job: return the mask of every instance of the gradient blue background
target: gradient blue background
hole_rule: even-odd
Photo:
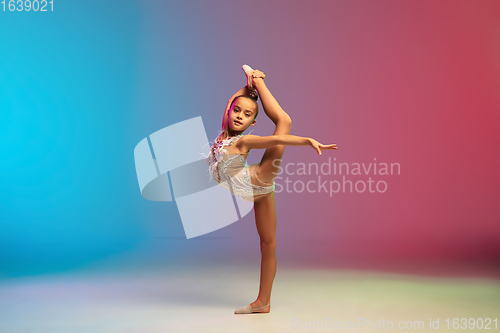
[[[246,83],[240,66],[246,63],[265,72],[267,85],[293,120],[292,134],[313,137],[323,143],[338,143],[339,150],[318,156],[307,147],[287,147],[283,162],[323,162],[329,156],[346,163],[400,162],[402,175],[385,177],[389,187],[385,194],[340,193],[335,196],[304,193],[277,193],[278,231],[278,258],[307,262],[314,257],[324,266],[341,257],[500,259],[500,182],[498,148],[499,141],[500,79],[500,7],[497,1],[384,1],[251,1],[178,1],[73,1],[56,3],[54,12],[0,12],[0,97],[0,180],[0,276],[4,278],[77,269],[153,244],[150,255],[189,260],[203,253],[212,253],[214,259],[231,250],[235,257],[250,247],[258,252],[258,240],[252,215],[205,238],[186,240],[175,204],[150,202],[140,196],[133,158],[134,146],[149,134],[180,121],[202,115],[209,139],[216,137],[227,99]],[[261,113],[253,134],[272,135],[272,123]],[[263,152],[254,152],[248,161],[255,162]]]

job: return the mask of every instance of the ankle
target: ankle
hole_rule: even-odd
[[[270,303],[270,299],[267,299],[259,298],[253,303],[257,304],[261,304],[262,306],[266,305]]]

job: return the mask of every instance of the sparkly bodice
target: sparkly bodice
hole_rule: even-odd
[[[216,140],[212,146],[208,160],[209,164],[209,170],[212,178],[222,185],[222,183],[228,183],[227,186],[236,181],[240,178],[245,176],[245,170],[248,166],[246,164],[246,155],[243,155],[235,153],[229,153],[227,149],[230,145],[231,146],[244,135],[236,135],[238,136],[229,137],[222,140]],[[231,181],[232,177],[235,180]]]
[[[209,167],[209,171],[213,179],[217,181],[221,185],[243,199],[247,200],[255,195],[268,193],[274,190],[274,186],[260,186],[252,184],[248,166],[246,160],[249,153],[245,154],[234,152],[229,152],[228,147],[233,146],[244,134],[242,134],[224,139],[223,140],[217,139],[212,146],[207,160]],[[233,151],[237,150],[235,146],[233,150]]]

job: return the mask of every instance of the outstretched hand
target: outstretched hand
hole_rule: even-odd
[[[322,144],[315,140],[311,138],[310,139],[310,143],[311,147],[317,150],[318,154],[321,155],[323,150],[337,149],[337,145],[335,144],[326,145]]]

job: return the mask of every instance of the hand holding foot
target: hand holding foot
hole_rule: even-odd
[[[265,78],[265,74],[262,71],[258,70],[254,70],[252,74],[252,77],[255,78],[260,78],[264,79]]]
[[[251,76],[251,80],[253,88],[256,89],[259,81],[264,81],[265,75],[264,73],[258,70],[254,70]]]
[[[260,78],[264,79],[265,75],[262,71],[258,70],[253,70],[250,66],[246,65],[243,65],[242,68],[244,71],[247,77],[247,88],[250,90],[254,90],[255,88],[253,84],[253,80],[256,78]]]

